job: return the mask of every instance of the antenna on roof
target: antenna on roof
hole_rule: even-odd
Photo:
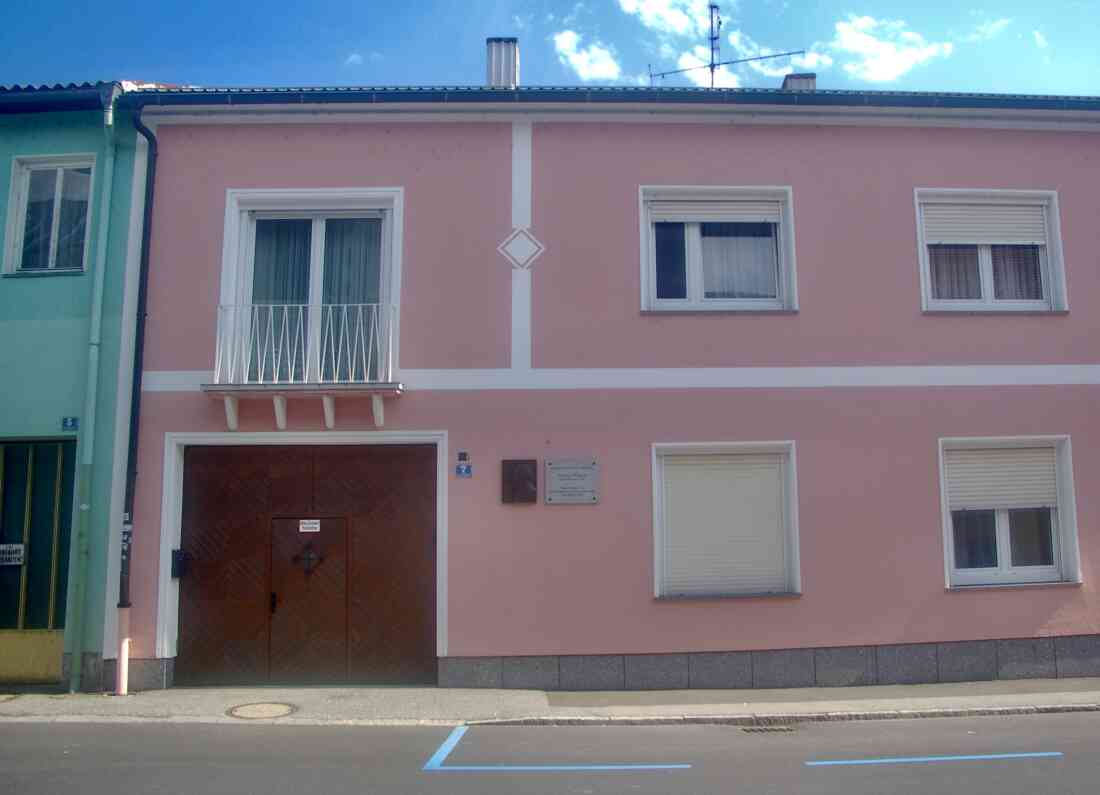
[[[720,39],[722,23],[718,3],[712,2],[708,4],[710,29],[708,37],[710,53],[709,63],[680,69],[654,73],[650,64],[649,69],[650,84],[652,88],[654,79],[705,68],[710,70],[710,87],[715,88],[715,74],[720,67],[728,65],[795,55],[805,54],[805,50],[800,50],[725,61],[720,61]]]

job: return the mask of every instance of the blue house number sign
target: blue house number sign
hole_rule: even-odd
[[[456,477],[461,478],[472,478],[472,464],[470,461],[468,452],[460,450],[457,454],[457,460],[455,470]]]

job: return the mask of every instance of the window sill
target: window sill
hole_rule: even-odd
[[[641,310],[641,314],[650,316],[667,315],[711,315],[715,314],[724,315],[734,314],[743,315],[798,315],[798,309],[784,308],[720,308],[686,307],[684,308],[648,308]]]
[[[958,585],[951,585],[944,589],[948,592],[961,592],[979,590],[1029,589],[1036,588],[1074,588],[1083,586],[1082,581],[1049,581],[1045,582],[1013,583],[995,583]]]
[[[983,308],[956,308],[933,307],[923,309],[921,314],[928,315],[1016,315],[1039,316],[1065,316],[1069,314],[1069,309],[1017,309],[996,307],[987,309]]]
[[[30,278],[83,275],[86,271],[83,269],[46,269],[42,270],[18,271],[1,273],[2,278]]]
[[[776,599],[797,599],[802,597],[801,592],[761,592],[759,593],[748,593],[726,594],[722,593],[706,594],[664,595],[655,597],[655,601],[664,602],[697,601],[708,600],[732,600],[765,598]]]

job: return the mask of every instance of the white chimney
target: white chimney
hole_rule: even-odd
[[[797,90],[813,91],[816,90],[816,73],[792,73],[785,76],[782,84],[781,89],[786,91]]]
[[[513,89],[519,85],[519,62],[518,39],[513,37],[493,37],[487,39],[487,85],[492,88]]]

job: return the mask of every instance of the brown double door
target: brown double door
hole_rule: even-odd
[[[180,579],[179,639],[175,675],[178,684],[317,683],[423,684],[436,682],[435,631],[435,452],[434,446],[384,446],[354,447],[193,447],[186,450],[181,548],[186,567]]]

